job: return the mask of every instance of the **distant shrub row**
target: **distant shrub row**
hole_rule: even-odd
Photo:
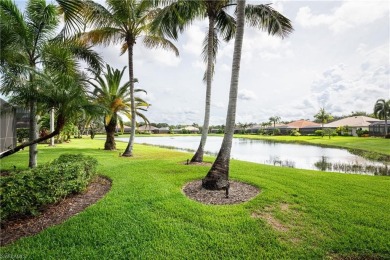
[[[57,202],[70,194],[80,192],[86,189],[87,186],[96,173],[97,160],[89,156],[65,154],[52,162],[38,167],[9,175],[1,177],[0,182],[0,213],[1,221],[16,215],[36,215],[41,207],[45,205]]]

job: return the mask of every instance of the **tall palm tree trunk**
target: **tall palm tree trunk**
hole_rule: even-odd
[[[229,172],[230,156],[234,131],[236,113],[237,99],[238,85],[240,66],[241,54],[244,30],[244,23],[245,21],[244,16],[245,0],[237,0],[237,29],[234,47],[231,81],[230,87],[228,111],[227,113],[225,133],[221,147],[217,157],[206,177],[202,181],[202,186],[207,189],[228,189],[229,185]]]
[[[115,132],[117,124],[116,118],[114,117],[112,117],[108,125],[105,125],[106,135],[106,141],[104,146],[104,150],[116,150],[115,136]]]
[[[208,54],[206,78],[207,83],[206,88],[205,112],[204,121],[202,130],[202,134],[200,144],[196,152],[192,158],[191,162],[203,162],[204,148],[206,143],[209,127],[210,115],[211,93],[212,82],[213,62],[213,54],[214,36],[215,16],[209,16],[208,44]]]
[[[134,41],[129,40],[127,41],[128,51],[128,57],[129,71],[130,91],[131,113],[131,129],[129,141],[127,146],[122,156],[127,157],[131,157],[132,155],[135,135],[136,125],[136,111],[135,107],[134,88],[134,80],[133,59],[133,53]]]
[[[37,112],[37,105],[35,100],[31,100],[29,103],[29,108],[30,112],[29,119],[29,128],[30,126],[29,133],[29,140],[30,142],[37,139],[37,120],[36,116]],[[33,144],[29,147],[29,167],[32,168],[37,166],[37,152],[38,154],[37,147],[37,143]]]

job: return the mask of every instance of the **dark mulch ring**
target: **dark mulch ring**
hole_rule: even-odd
[[[183,191],[187,197],[202,203],[206,204],[221,205],[232,204],[236,204],[248,201],[256,196],[260,193],[259,189],[251,185],[242,182],[234,181],[230,181],[229,197],[227,199],[225,190],[209,190],[202,188],[202,180],[197,180],[189,183],[184,186]]]
[[[59,224],[82,211],[89,206],[95,203],[105,195],[111,189],[111,181],[104,177],[98,176],[93,180],[84,193],[80,194],[71,195],[58,203],[45,207],[41,213],[37,216],[33,216],[13,219],[9,220],[2,224],[1,228],[0,245],[3,246],[8,244],[22,237],[34,235],[51,226]]]

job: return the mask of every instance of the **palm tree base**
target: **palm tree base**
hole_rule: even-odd
[[[223,174],[213,173],[214,174],[209,174],[204,178],[202,180],[202,187],[208,190],[225,190],[229,188],[229,182]]]
[[[120,156],[125,157],[133,157],[133,154],[131,153],[125,153],[127,152],[124,153]]]
[[[203,148],[202,150],[200,146],[192,158],[190,162],[193,163],[199,163],[203,162]]]
[[[114,142],[114,144],[111,143],[107,144],[106,142],[104,149],[105,150],[113,151],[116,150],[116,146]]]

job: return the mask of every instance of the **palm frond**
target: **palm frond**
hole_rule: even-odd
[[[219,33],[220,33],[225,41],[229,41],[234,38],[236,31],[236,22],[235,18],[223,10],[222,10],[217,14],[216,21],[216,28],[218,28]]]
[[[56,0],[58,4],[59,13],[62,14],[64,19],[65,25],[61,32],[60,31],[60,35],[64,36],[69,35],[73,32],[80,32],[85,29],[85,22],[83,16],[84,3],[80,0]]]
[[[56,34],[55,30],[59,24],[59,17],[56,6],[52,4],[46,5],[46,1],[28,1],[26,8],[26,16],[27,22],[30,26],[29,27],[32,32],[35,36],[34,44],[38,44],[53,38]]]
[[[179,0],[175,1],[156,1],[156,4],[162,4],[168,6],[163,7],[154,18],[151,24],[151,31],[155,33],[160,33],[166,36],[174,39],[178,39],[178,33],[181,32],[188,26],[198,17],[205,13],[205,7],[201,1],[194,1]]]
[[[245,9],[245,13],[246,21],[252,26],[257,27],[263,30],[265,30],[271,35],[275,35],[279,36],[283,38],[289,35],[293,31],[293,27],[290,20],[272,8],[269,4],[265,5],[247,5]]]
[[[219,45],[220,43],[218,37],[217,29],[214,29],[214,34],[213,32],[214,39],[213,39],[212,58],[213,62],[211,66],[211,77],[213,77],[215,70],[216,59]],[[203,60],[207,65],[208,59],[208,39],[209,35],[207,33],[203,42],[202,55]],[[207,68],[205,72],[204,71],[203,81],[206,82],[207,80]]]
[[[109,27],[101,27],[103,28],[95,29],[93,30],[79,35],[80,39],[83,43],[100,44],[106,46],[107,46],[112,43],[117,44],[115,43],[120,43],[124,40],[124,36],[119,28]]]
[[[158,48],[160,47],[166,50],[170,50],[174,52],[176,56],[179,56],[179,52],[175,45],[170,41],[169,40],[164,38],[161,36],[155,36],[147,35],[149,36],[144,36],[143,41],[144,45],[149,48]]]
[[[104,6],[97,3],[91,0],[86,0],[82,3],[84,3],[84,7],[83,11],[85,16],[85,22],[91,26],[95,28],[110,27],[115,27],[113,23],[116,21],[116,20],[112,13],[106,8]]]
[[[1,36],[2,40],[4,36],[4,30],[7,26],[9,32],[13,32],[13,36],[17,35],[21,38],[19,39],[27,38],[27,25],[24,20],[23,15],[19,10],[14,2],[10,0],[2,0],[4,1],[0,1],[0,22],[2,30],[1,29],[2,37]],[[3,45],[0,47],[3,48]]]

